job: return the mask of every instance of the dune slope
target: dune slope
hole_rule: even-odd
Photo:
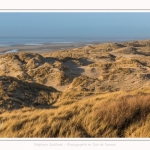
[[[0,132],[0,137],[150,137],[150,130],[149,126],[150,120],[150,40],[145,41],[136,41],[117,43],[109,43],[94,45],[67,50],[62,50],[46,54],[28,53],[23,52],[0,55]]]

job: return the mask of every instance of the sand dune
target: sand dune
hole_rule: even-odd
[[[4,125],[0,130],[0,137],[11,137],[12,135],[16,137],[68,137],[150,137],[150,133],[148,130],[150,107],[147,107],[150,103],[150,40],[144,41],[136,41],[116,43],[109,43],[89,45],[72,49],[62,50],[46,53],[17,52],[0,55],[0,120],[3,120]],[[42,125],[41,129],[37,124],[36,131],[32,131],[28,130],[28,126],[31,126],[31,122],[27,121],[27,117]],[[23,120],[20,126],[14,116],[15,112],[19,113]],[[43,120],[34,119],[34,117],[40,118],[43,114],[47,120],[47,124],[44,124]],[[6,127],[12,117],[14,122],[11,129]],[[97,116],[97,120],[93,115],[93,112]],[[122,113],[121,118],[120,119],[118,113]],[[72,127],[70,131],[65,130],[70,127]],[[10,112],[10,117],[6,116]],[[84,115],[86,119],[82,119]],[[60,126],[58,129],[56,124]],[[19,130],[20,134],[16,131]]]

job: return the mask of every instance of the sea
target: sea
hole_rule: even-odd
[[[8,46],[23,45],[41,45],[45,44],[58,43],[68,43],[75,42],[75,40],[66,39],[50,38],[21,38],[23,37],[19,38],[14,37],[12,38],[0,38],[0,46],[3,47]]]
[[[115,38],[110,38],[112,39],[108,38],[107,39],[105,38],[33,38],[29,37],[31,38],[22,37],[18,38],[19,37],[8,37],[6,38],[0,37],[0,47],[14,46],[17,45],[36,45],[53,44],[61,44],[65,43],[63,44],[69,43],[67,44],[72,43],[88,43],[86,44],[93,43],[98,43],[111,42],[115,42],[128,41],[133,40],[135,39],[131,39],[127,38],[129,39]]]

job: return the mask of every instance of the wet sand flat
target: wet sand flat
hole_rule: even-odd
[[[42,44],[44,45],[40,44],[38,46],[38,44],[33,45],[27,44],[29,45],[22,45],[6,46],[1,46],[0,48],[0,52],[1,54],[14,52],[26,52],[41,53],[39,54],[43,53],[47,53],[52,52],[57,50],[61,50],[66,49],[64,50],[71,49],[79,47],[82,47],[90,44],[84,43],[54,43],[52,44]]]

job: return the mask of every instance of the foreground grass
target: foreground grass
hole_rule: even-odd
[[[11,111],[7,111],[0,114],[0,120],[4,123],[0,129],[0,137],[150,137],[150,90],[140,90],[142,91],[124,92],[117,92],[106,94],[102,94],[89,97],[78,101],[68,100],[63,100],[59,101],[53,105],[53,107],[48,109],[26,108]]]

